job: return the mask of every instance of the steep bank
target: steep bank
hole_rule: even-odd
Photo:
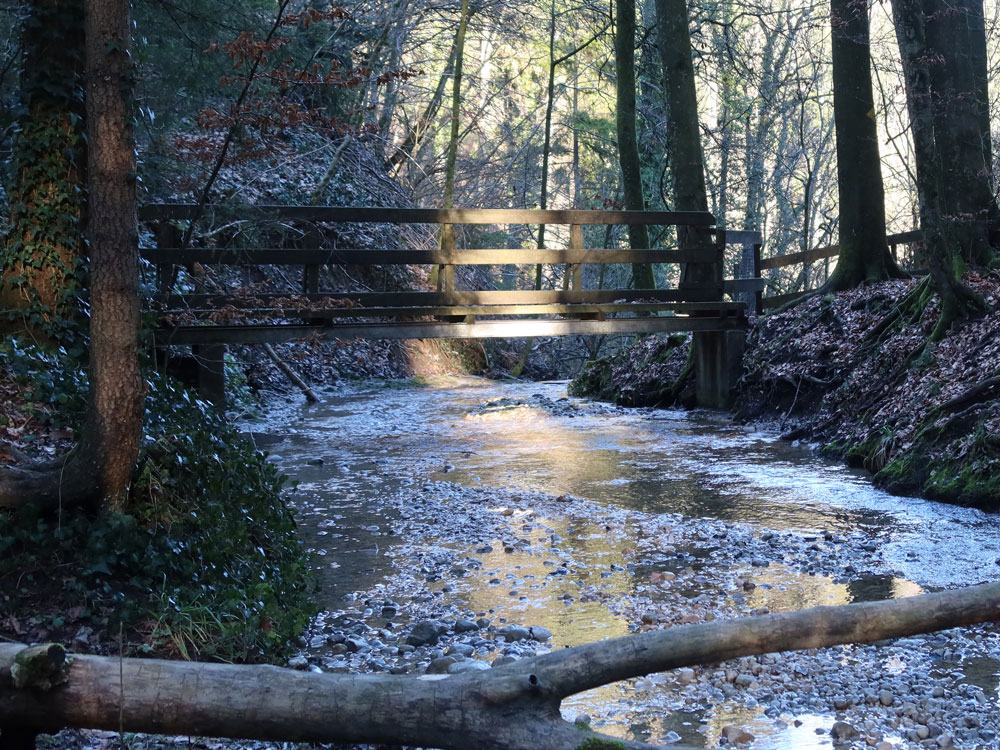
[[[937,316],[937,300],[886,325],[916,281],[894,281],[812,299],[788,311],[760,318],[750,332],[735,414],[741,421],[767,421],[775,424],[790,438],[821,442],[824,451],[872,471],[875,483],[892,491],[1000,510],[1000,313],[995,309],[1000,298],[1000,274],[971,274],[966,281],[986,299],[991,311],[982,318],[957,324],[940,343],[927,340]],[[596,364],[573,382],[576,393],[629,404],[634,392],[658,393],[649,383],[649,350],[659,347],[645,339],[617,357]],[[591,387],[594,382],[611,384],[603,390]],[[599,372],[613,373],[613,377],[601,379]]]

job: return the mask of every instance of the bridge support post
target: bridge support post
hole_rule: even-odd
[[[192,346],[192,352],[197,364],[198,390],[200,398],[221,410],[225,409],[226,405],[225,373],[224,364],[226,349],[226,344],[205,344]]]
[[[746,335],[741,329],[729,331],[699,331],[693,333],[695,387],[697,405],[704,408],[729,409],[735,400],[736,386],[741,374]]]

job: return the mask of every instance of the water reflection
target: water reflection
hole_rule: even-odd
[[[640,593],[654,604],[705,596],[709,611],[734,607],[780,611],[908,596],[943,585],[977,582],[1000,556],[998,519],[975,511],[889,495],[872,489],[865,477],[765,433],[734,427],[709,414],[585,407],[563,399],[565,384],[502,385],[486,381],[440,380],[423,387],[364,388],[300,410],[284,438],[266,437],[283,471],[300,483],[295,498],[304,539],[315,551],[324,604],[335,607],[344,593],[373,586],[392,574],[393,516],[377,509],[374,500],[438,479],[454,483],[576,496],[612,506],[697,519],[720,519],[766,530],[868,534],[896,573],[836,578],[802,573],[789,565],[738,566],[744,590],[724,590],[717,577],[685,576],[687,589],[665,584],[667,577],[718,565],[706,549],[681,550],[650,565],[635,565],[637,531],[617,529],[611,533],[588,517],[532,518],[534,548],[504,551],[504,539],[491,540],[488,551],[457,550],[481,562],[451,584],[447,594],[478,613],[551,630],[559,647],[628,634],[630,620],[615,603]],[[762,739],[754,748],[818,748],[828,744],[833,715],[766,718],[760,708],[726,704],[710,711],[671,699],[655,680],[645,689],[619,683],[570,698],[562,708],[568,717],[588,712],[603,731],[620,736],[714,747],[724,726],[737,723]],[[996,694],[1000,661],[976,658],[953,663],[968,682]],[[511,537],[520,535],[526,511],[509,517]],[[547,526],[557,537],[544,545],[536,531]]]

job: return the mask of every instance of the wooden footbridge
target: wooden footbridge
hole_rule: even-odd
[[[710,213],[558,210],[360,208],[294,206],[202,207],[191,205],[149,205],[140,209],[140,220],[152,226],[156,246],[142,248],[142,257],[156,268],[157,289],[149,308],[159,316],[154,338],[158,346],[189,345],[200,348],[203,359],[221,362],[220,348],[227,344],[263,344],[327,338],[389,339],[531,337],[569,335],[692,331],[704,337],[745,330],[747,301],[761,294],[759,281],[724,279],[726,245],[737,243],[759,258],[760,234],[755,232],[728,232],[717,227]],[[435,267],[436,287],[420,291],[324,290],[324,267],[425,265]],[[663,263],[700,267],[690,276],[699,280],[669,289],[585,288],[584,264]],[[561,225],[569,227],[566,247],[537,249],[503,248],[464,249],[456,246],[456,225]],[[508,290],[461,288],[456,266],[548,264],[562,267],[562,289]],[[686,241],[681,249],[642,249],[584,248],[584,225],[637,225],[676,226]],[[340,226],[345,225],[437,225],[435,249],[369,249],[339,246]],[[221,284],[213,266],[300,266],[300,292],[257,291]],[[179,227],[207,216],[236,230],[214,233],[230,241],[214,246],[185,247]],[[275,236],[267,227],[294,226],[302,239],[296,247],[247,247],[242,237]],[[186,268],[187,290],[177,293],[178,268]]]

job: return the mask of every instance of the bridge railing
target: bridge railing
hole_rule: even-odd
[[[763,272],[836,258],[840,255],[840,245],[836,244],[806,251],[786,254],[758,260],[754,275],[758,278],[762,277]],[[887,235],[886,241],[894,258],[903,266],[913,265],[913,253],[900,253],[900,249],[923,241],[923,233],[919,230],[911,230],[906,232]],[[814,289],[805,289],[775,295],[763,296],[761,303],[763,309],[774,309]]]
[[[703,212],[476,209],[362,208],[295,206],[202,207],[183,205],[148,205],[139,209],[140,220],[155,225],[156,247],[143,247],[142,256],[157,267],[161,283],[157,301],[165,320],[184,318],[185,324],[162,325],[157,336],[161,343],[192,344],[214,342],[271,343],[315,335],[380,338],[471,337],[691,330],[721,330],[743,326],[745,302],[724,300],[725,293],[745,292],[748,284],[722,278],[727,232],[715,228],[713,215]],[[228,221],[292,223],[310,226],[308,247],[181,247],[179,225],[208,215]],[[289,306],[290,292],[242,293],[196,284],[192,293],[177,294],[172,283],[177,266],[193,268],[218,265],[302,265],[302,291]],[[387,292],[323,290],[320,271],[323,266],[384,265],[433,265],[440,269],[436,290]],[[669,289],[585,289],[582,266],[612,263],[707,264],[713,271],[698,278],[710,280]],[[356,224],[436,224],[438,235],[435,249],[379,249],[323,246],[323,225]],[[529,290],[457,289],[455,266],[551,264],[564,266],[563,289]],[[568,225],[568,244],[560,248],[456,248],[456,225]],[[689,243],[681,249],[584,248],[584,225],[623,225],[689,226]],[[244,313],[248,318],[305,319],[305,324],[206,325],[222,309]],[[735,233],[732,238],[745,243],[747,233]],[[512,316],[528,325],[510,326]]]

